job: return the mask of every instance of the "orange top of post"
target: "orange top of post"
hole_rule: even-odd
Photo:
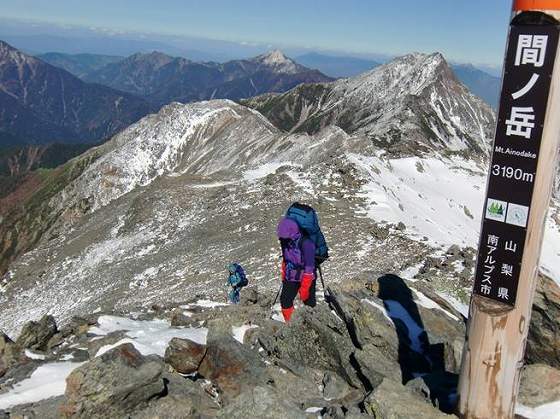
[[[516,11],[546,10],[560,10],[560,0],[513,0],[513,10]]]

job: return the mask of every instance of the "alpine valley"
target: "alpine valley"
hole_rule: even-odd
[[[19,191],[22,204],[0,214],[0,268],[4,274],[0,287],[0,327],[7,335],[0,342],[0,411],[38,417],[162,417],[161,412],[178,412],[176,417],[347,417],[406,418],[413,411],[426,418],[449,417],[455,395],[451,390],[459,368],[478,237],[495,116],[491,108],[459,82],[440,53],[406,55],[353,78],[300,84],[283,93],[269,93],[236,102],[226,99],[168,104],[44,176],[32,194]],[[270,308],[279,285],[279,248],[275,233],[277,222],[290,203],[298,200],[316,207],[332,255],[322,268],[331,306],[322,301],[315,310],[297,307],[291,324],[278,322],[278,307]],[[560,217],[558,201],[553,199],[549,213],[527,353],[528,370],[524,374],[518,415],[531,418],[539,405],[560,399],[553,385],[536,399],[531,392],[543,378],[560,383]],[[222,84],[204,92],[174,89],[178,100],[227,96],[238,99],[270,89],[261,68],[280,65],[287,75],[310,73],[277,52],[253,60],[215,67]],[[99,83],[108,68],[114,69],[115,88],[130,90],[159,105],[171,97],[146,81],[142,85],[126,77],[121,62],[108,64],[94,79]],[[239,306],[225,305],[226,265],[238,260],[247,270],[249,281]],[[28,397],[47,372],[62,377],[62,390],[49,389],[49,400]],[[195,64],[154,55],[149,62],[162,68]],[[228,67],[244,76],[223,82]],[[27,394],[24,405],[17,401],[17,394]]]

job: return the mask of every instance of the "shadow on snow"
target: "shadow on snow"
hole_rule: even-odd
[[[417,306],[413,298],[412,292],[403,279],[393,274],[386,274],[378,278],[379,287],[378,296],[383,301],[387,313],[395,325],[399,342],[398,354],[402,375],[403,385],[416,378],[421,377],[428,389],[432,403],[445,413],[452,413],[457,402],[457,391],[458,375],[445,370],[444,347],[443,343],[430,344],[429,339]]]

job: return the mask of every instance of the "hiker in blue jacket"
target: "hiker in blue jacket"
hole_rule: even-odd
[[[228,265],[229,278],[228,276],[228,285],[232,287],[232,290],[228,294],[228,298],[231,303],[235,304],[239,303],[240,299],[240,290],[242,287],[247,285],[247,281],[245,273],[242,267],[237,263],[232,263]]]

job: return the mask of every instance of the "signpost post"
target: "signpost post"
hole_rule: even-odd
[[[538,272],[538,264],[544,231],[544,225],[555,175],[560,138],[560,65],[559,40],[560,0],[514,0],[512,17],[505,60],[498,118],[485,202],[475,277],[458,391],[459,395],[458,414],[464,418],[513,418]]]

